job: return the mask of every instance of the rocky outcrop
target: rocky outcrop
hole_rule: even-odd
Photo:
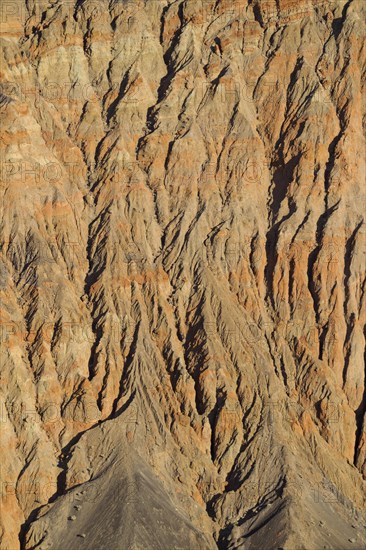
[[[3,450],[1,532],[3,549],[80,547],[123,548],[360,548],[366,544],[364,506],[366,463],[364,335],[365,313],[365,185],[364,32],[365,6],[363,0],[273,0],[147,0],[87,0],[77,1],[20,0],[5,3],[2,13],[1,111],[2,115],[0,292],[2,296],[1,437]]]

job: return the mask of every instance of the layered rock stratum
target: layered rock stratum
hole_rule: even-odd
[[[1,327],[1,424],[2,461],[1,549],[152,549],[156,550],[365,548],[365,487],[366,465],[365,386],[365,11],[365,0],[4,0],[1,8],[1,214],[0,289],[2,300]]]

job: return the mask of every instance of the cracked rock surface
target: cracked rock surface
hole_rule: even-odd
[[[241,549],[360,549],[366,547],[365,296],[365,1],[354,0],[14,0],[1,7],[1,237],[0,266],[1,324],[1,549],[151,549],[156,550]]]

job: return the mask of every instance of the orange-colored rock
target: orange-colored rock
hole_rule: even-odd
[[[366,546],[364,506],[366,465],[364,337],[365,313],[365,240],[364,35],[365,3],[361,0],[176,0],[92,0],[60,2],[14,0],[1,7],[1,227],[0,273],[1,313],[1,381],[2,508],[0,536],[2,548],[128,548],[287,548],[346,548]]]

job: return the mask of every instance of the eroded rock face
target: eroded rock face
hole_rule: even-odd
[[[366,467],[364,334],[365,312],[365,141],[364,137],[365,3],[361,0],[146,0],[86,0],[78,1],[18,0],[4,3],[2,10],[1,163],[2,248],[0,254],[1,329],[2,347],[1,429],[3,454],[1,534],[3,548],[129,548],[360,548],[366,545],[364,508]]]

